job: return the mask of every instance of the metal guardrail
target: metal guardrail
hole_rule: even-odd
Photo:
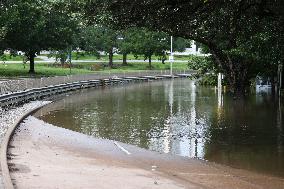
[[[0,82],[0,95],[11,93],[19,91],[24,91],[29,89],[46,87],[49,86],[62,84],[66,83],[70,83],[82,81],[95,80],[103,79],[108,78],[112,78],[119,77],[117,78],[132,77],[150,76],[161,75],[166,75],[170,74],[170,70],[153,71],[150,70],[148,71],[127,72],[121,73],[110,73],[112,72],[106,73],[101,73],[82,75],[57,76],[52,77],[32,78],[27,78],[15,80],[9,80]],[[174,71],[173,74],[191,74],[194,72],[192,71],[188,71],[182,70],[180,71]]]
[[[114,85],[116,84],[133,82],[154,80],[168,78],[173,78],[166,72],[160,72],[153,71],[149,72],[142,72],[137,77],[138,73],[128,73],[93,75],[79,75],[71,76],[55,77],[51,77],[35,79],[31,79],[13,80],[2,83],[1,91],[8,92],[0,95],[0,107],[7,107],[21,103],[28,102],[34,100],[56,95],[67,92],[84,88],[88,88],[101,86],[106,85]],[[189,77],[194,73],[189,73],[175,72],[174,77]],[[11,86],[7,87],[7,84]]]

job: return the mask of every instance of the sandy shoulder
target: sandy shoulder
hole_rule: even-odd
[[[11,141],[9,151],[9,164],[13,181],[17,188],[69,188],[94,188],[109,189],[111,188],[122,189],[155,188],[169,189],[182,188],[229,188],[233,189],[238,188],[246,189],[263,188],[277,189],[284,188],[284,179],[275,177],[257,174],[246,171],[233,169],[226,167],[196,160],[148,151],[134,146],[121,143],[118,144],[131,153],[130,156],[116,146],[113,141],[93,138],[85,135],[47,124],[33,117],[29,117],[19,128]]]

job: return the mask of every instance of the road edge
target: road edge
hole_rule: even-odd
[[[1,144],[0,151],[1,149],[0,160],[0,164],[2,172],[3,182],[4,188],[7,189],[14,189],[14,185],[13,185],[9,170],[7,158],[7,152],[9,143],[14,133],[14,132],[22,121],[30,115],[43,107],[48,104],[43,104],[39,106],[25,112],[24,113],[21,117],[16,120],[14,124],[10,126],[5,134],[5,135]]]

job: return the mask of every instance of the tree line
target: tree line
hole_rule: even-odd
[[[131,53],[136,56],[143,55],[145,60],[149,59],[149,67],[151,70],[151,61],[153,55],[158,56],[164,62],[166,58],[166,53],[170,46],[170,39],[169,35],[163,32],[152,31],[146,28],[140,28],[136,27],[117,30],[113,28],[108,24],[102,22],[98,23],[89,23],[89,19],[81,8],[85,6],[87,2],[81,1],[53,0],[48,1],[32,0],[10,0],[8,1],[1,1],[0,26],[0,53],[3,54],[4,50],[9,50],[13,52],[22,51],[30,62],[30,73],[35,73],[35,58],[43,50],[47,50],[55,54],[64,64],[68,55],[73,51],[78,51],[93,55],[100,56],[100,52],[106,52],[109,57],[109,66],[113,68],[113,57],[114,53],[119,53],[123,54],[123,65],[127,65],[127,54]],[[186,47],[190,46],[190,41],[179,37],[174,44],[178,51],[183,51]]]
[[[64,52],[79,49],[98,55],[98,51],[106,51],[109,56],[109,66],[113,66],[112,60],[113,54],[117,51],[124,55],[124,65],[128,53],[144,55],[149,61],[150,68],[152,55],[157,55],[164,61],[165,53],[169,48],[169,36],[172,35],[180,39],[185,46],[174,44],[182,50],[191,40],[197,41],[211,54],[210,58],[216,69],[224,74],[231,92],[237,96],[241,96],[245,94],[252,80],[258,75],[268,76],[274,82],[279,66],[283,64],[284,40],[284,22],[283,15],[284,3],[280,0],[233,0],[190,0],[186,1],[150,0],[75,0],[71,1],[63,0],[49,0],[45,1],[35,0],[1,0],[0,5],[0,50],[10,49],[17,51],[23,51],[30,61],[30,72],[34,74],[34,57],[42,50],[52,50],[58,52]]]
[[[161,0],[90,0],[86,6],[88,14],[93,22],[104,21],[111,23],[117,28],[127,28],[131,26],[142,27],[146,27],[154,31],[162,31],[174,36],[182,37],[188,39],[192,39],[204,45],[207,50],[212,54],[211,58],[216,66],[225,76],[231,91],[237,96],[243,96],[246,92],[252,79],[259,75],[269,76],[273,82],[277,74],[278,66],[283,64],[284,40],[284,2],[281,0],[252,0],[248,1],[244,0],[190,0],[186,1],[180,0],[175,1]],[[98,14],[105,15],[97,18]]]

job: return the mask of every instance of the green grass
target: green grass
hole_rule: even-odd
[[[5,54],[1,56],[0,59],[1,61],[5,60],[3,61],[22,61],[23,60],[23,56],[18,56],[20,55],[15,56],[7,55],[9,54]]]
[[[105,61],[109,60],[108,55],[102,55],[98,58],[97,56],[86,54],[79,53],[78,57],[76,52],[73,52],[72,55],[72,59],[77,60],[100,60]],[[191,57],[195,55],[175,55],[175,60],[183,60],[187,61],[190,60]],[[138,56],[137,58],[132,54],[128,54],[127,57],[128,60],[144,60],[144,56]],[[123,59],[123,55],[121,54],[116,54],[118,55],[114,55],[113,59],[116,60],[121,60]],[[152,60],[158,60],[159,58],[158,56],[154,56],[153,55]],[[167,61],[169,59],[168,55],[167,57]],[[45,56],[48,56],[46,55],[42,54]]]
[[[29,68],[29,64],[25,64],[27,65],[25,66],[22,64],[0,64],[0,76],[5,77],[20,77],[18,76],[25,77],[30,76],[29,72],[28,74]],[[47,64],[36,64],[35,67],[36,72],[36,76],[57,76],[66,75],[70,74],[70,70],[67,68],[62,68],[48,67]],[[74,69],[76,68],[72,69],[72,74],[83,74],[92,73],[92,71],[84,69]]]
[[[149,66],[148,62],[131,62],[133,63],[128,63],[128,65],[126,66],[121,66],[121,63],[114,63],[114,68],[111,70],[149,70]],[[163,64],[160,62],[156,62],[152,63],[152,70],[170,70],[170,63],[167,63]],[[173,69],[176,70],[181,70],[188,69],[188,63],[174,63],[173,65]],[[79,65],[85,68],[86,69],[91,69],[89,68],[95,65],[100,65],[102,64],[92,63],[87,63],[83,62],[85,63],[74,63],[74,65]],[[109,68],[107,67],[103,68],[102,65],[100,70],[105,70],[105,69],[109,70]],[[104,63],[104,65],[107,65],[107,63]]]
[[[73,52],[72,55],[72,59],[75,60],[98,60],[107,61],[109,60],[108,55],[101,55],[99,58],[93,55],[85,54],[80,54],[79,56],[75,56],[78,54],[75,52]],[[11,56],[7,54],[6,54],[1,58],[0,56],[0,60],[1,62],[3,58],[6,61],[21,61],[23,60],[23,56],[18,55],[16,56]],[[177,60],[189,61],[194,55],[175,55],[174,57],[176,61]],[[144,60],[144,56],[140,56],[136,57],[132,54],[128,54],[127,57],[128,60]],[[119,54],[115,55],[114,55],[113,59],[116,60],[121,60],[123,59],[123,55]],[[152,60],[159,60],[159,57],[153,55]],[[37,61],[41,60],[42,59],[36,58],[34,59]],[[49,55],[43,54],[41,55],[43,56],[47,56]],[[167,61],[169,59],[168,55],[167,57]]]
[[[76,63],[72,64],[77,68],[72,68],[71,74],[87,74],[94,73],[109,72],[116,73],[123,72],[144,71],[149,70],[148,64],[146,61],[141,63],[130,63],[126,66],[122,66],[117,63],[114,64],[116,68],[110,69],[112,68],[105,67],[100,64],[96,63]],[[5,63],[7,64],[0,63],[0,77],[28,77],[31,75],[28,73],[29,69],[29,64],[23,65],[25,64],[17,64]],[[55,67],[51,64],[41,63],[35,63],[36,76],[40,77],[41,76],[56,76],[69,75],[70,73],[70,68]],[[170,64],[168,63],[164,64],[160,63],[152,63],[152,70],[170,70]],[[184,70],[188,69],[187,63],[173,63],[173,70]],[[96,71],[91,71],[92,65],[100,69]]]
[[[0,56],[0,62],[7,61],[23,61],[23,57],[25,56],[20,55],[12,56],[8,54],[3,54],[5,55]],[[36,58],[35,57],[35,61],[39,61],[42,59]]]
[[[93,55],[85,54],[75,55],[78,54],[74,52],[73,54],[72,52],[72,58],[75,60],[97,60],[108,61],[109,59],[108,55],[100,55],[100,57],[95,56]],[[140,60],[144,60],[144,57],[143,56],[139,56],[136,58],[133,54],[129,54],[127,57],[128,60],[134,60],[138,59]],[[116,60],[121,60],[123,59],[123,55],[119,54],[118,55],[114,55],[113,59]],[[158,59],[158,58],[154,56],[153,59]]]

